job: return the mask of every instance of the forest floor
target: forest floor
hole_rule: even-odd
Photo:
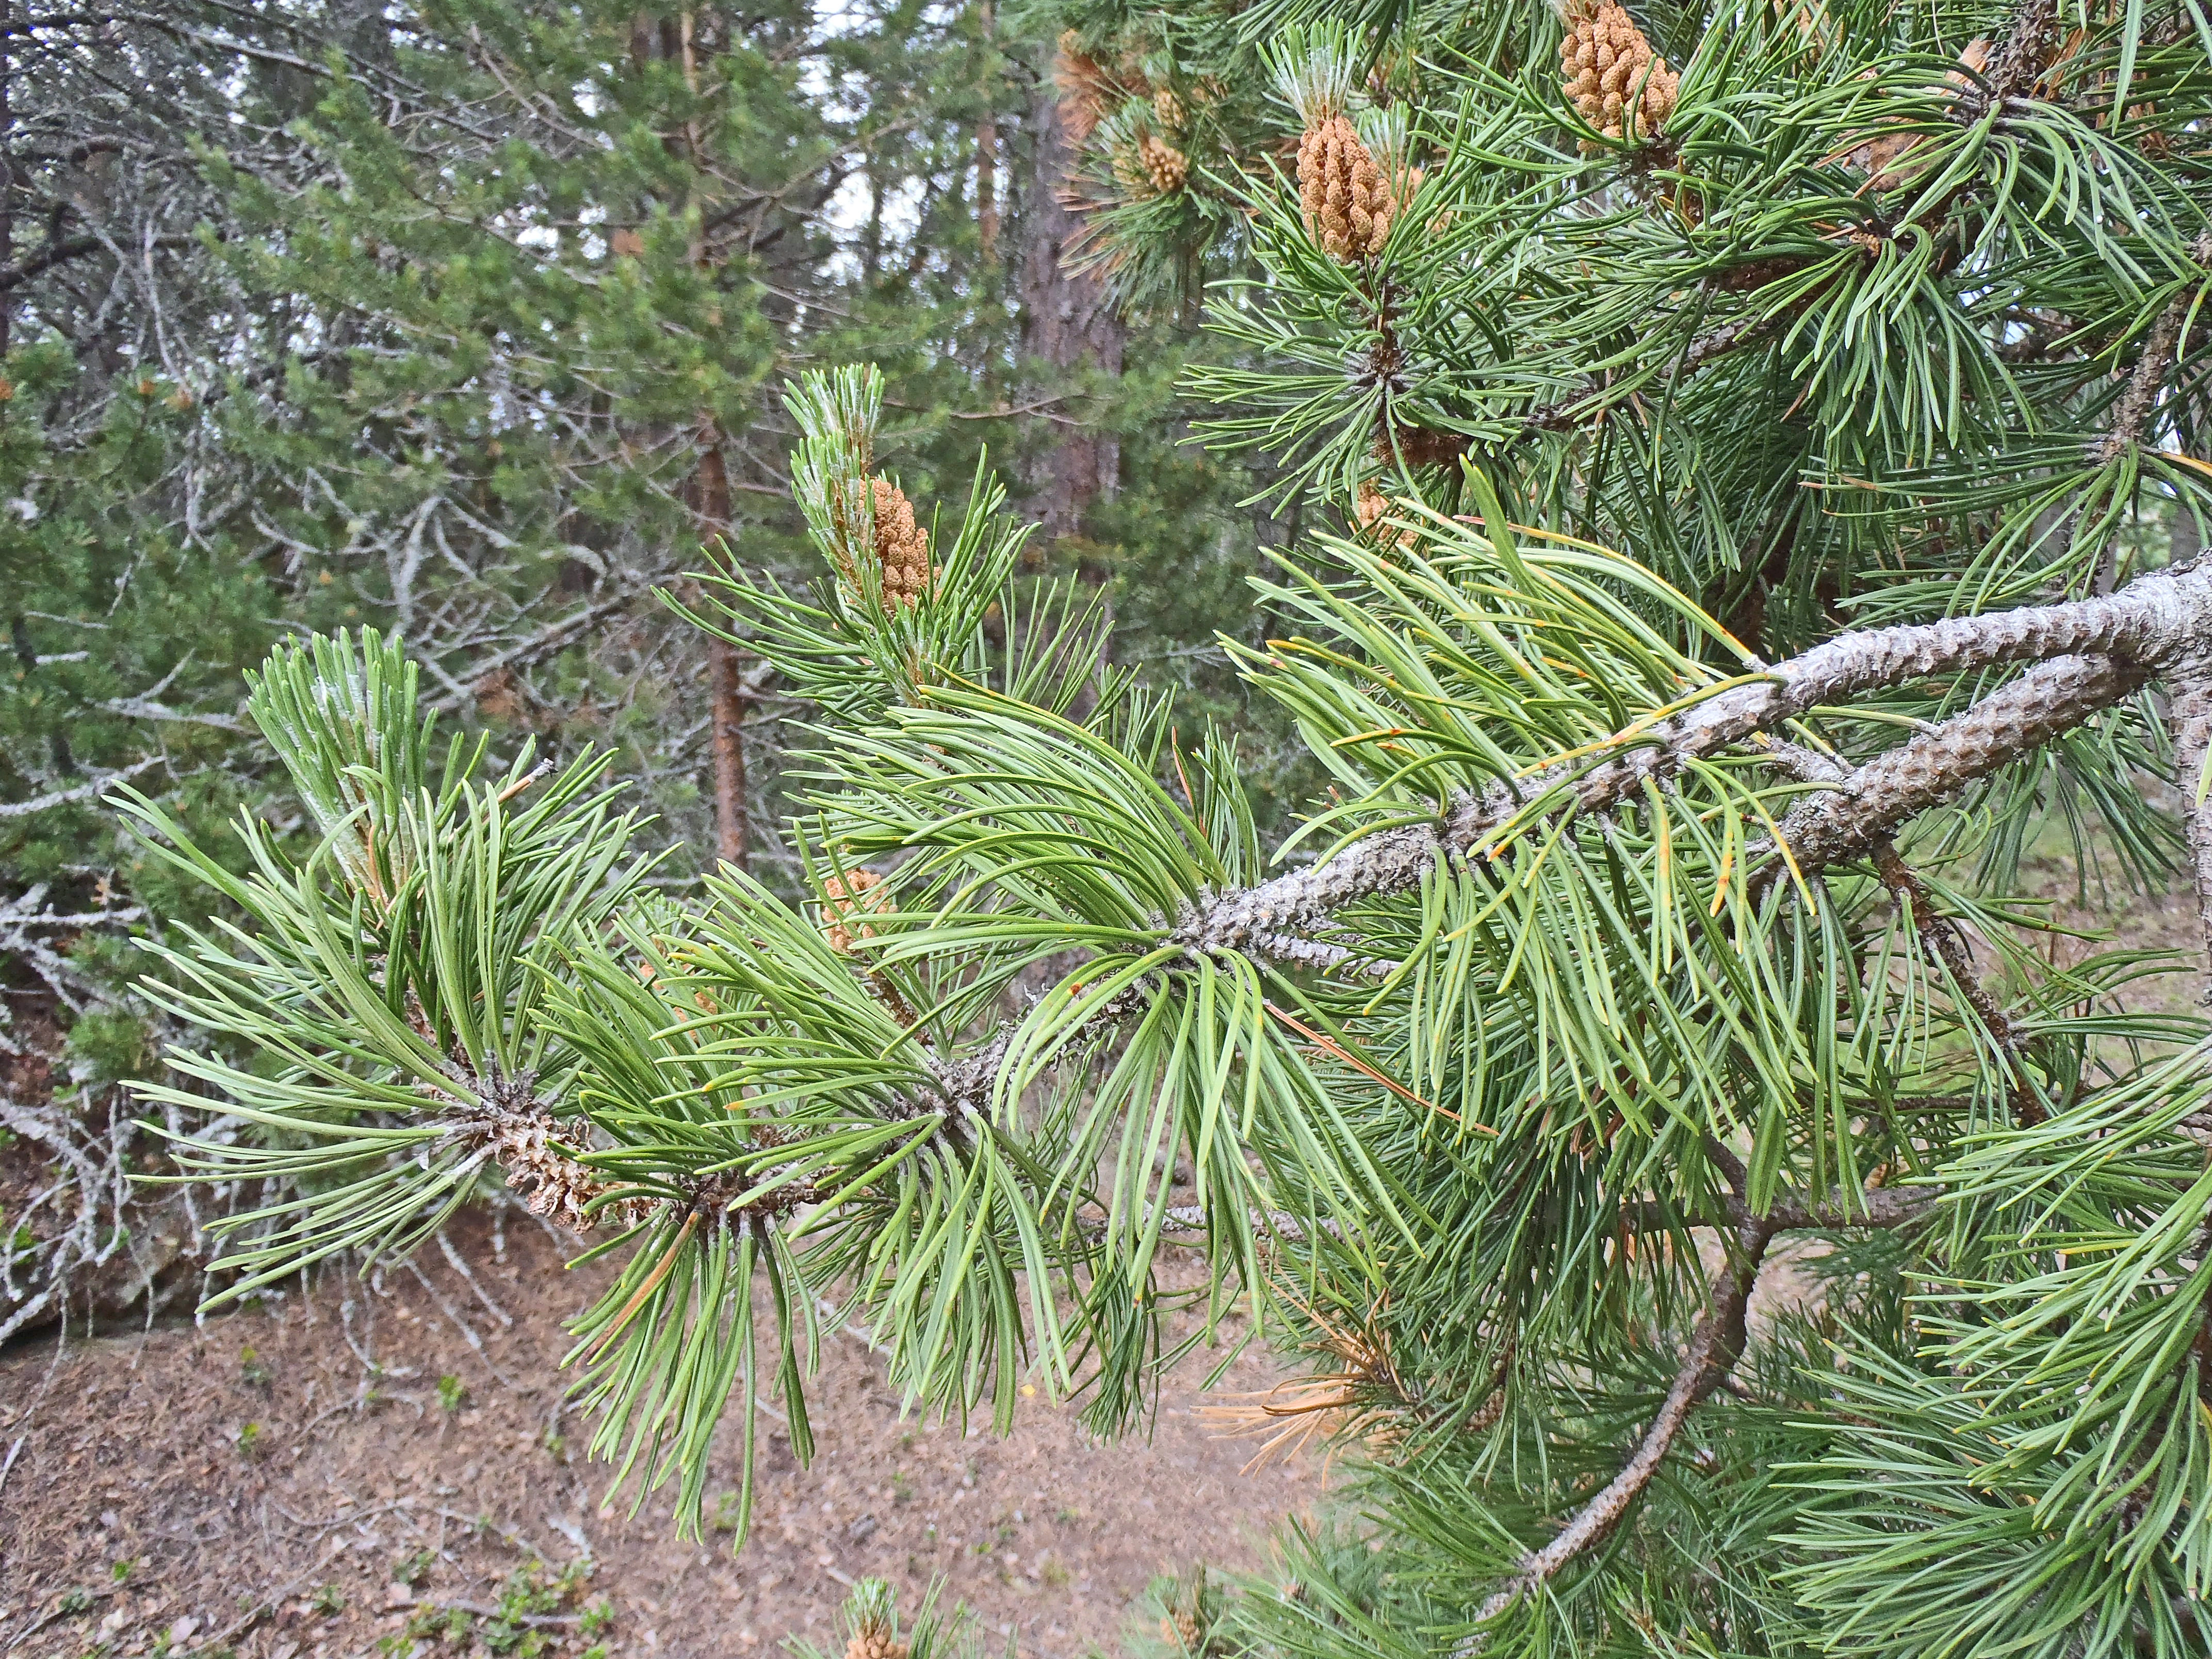
[[[728,1531],[738,1449],[727,1423],[714,1457],[704,1542],[678,1540],[669,1492],[602,1513],[607,1468],[580,1455],[589,1427],[563,1401],[562,1318],[583,1305],[598,1273],[562,1273],[563,1247],[517,1211],[502,1237],[482,1213],[450,1230],[473,1284],[433,1246],[374,1291],[340,1276],[247,1313],[57,1348],[48,1340],[0,1357],[0,1654],[29,1659],[233,1654],[236,1659],[335,1659],[407,1653],[410,1636],[442,1635],[425,1652],[532,1655],[772,1656],[794,1633],[836,1654],[837,1605],[862,1576],[889,1578],[909,1615],[933,1578],[975,1610],[990,1655],[1013,1638],[1024,1659],[1115,1652],[1152,1577],[1201,1562],[1231,1570],[1263,1566],[1270,1527],[1320,1496],[1323,1470],[1312,1456],[1245,1472],[1254,1443],[1226,1437],[1196,1413],[1206,1354],[1189,1358],[1163,1393],[1152,1434],[1101,1445],[1064,1406],[1025,1389],[1011,1437],[902,1416],[878,1355],[850,1330],[826,1331],[810,1407],[818,1449],[811,1470],[798,1469],[781,1421],[766,1416],[751,1540],[733,1556]],[[1213,1392],[1265,1388],[1277,1375],[1265,1353],[1247,1352]]]

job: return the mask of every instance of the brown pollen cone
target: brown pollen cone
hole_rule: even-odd
[[[1154,135],[1147,134],[1139,142],[1138,153],[1146,178],[1154,191],[1160,194],[1170,194],[1182,188],[1187,177],[1188,164],[1185,154]]]
[[[872,480],[874,509],[874,545],[881,569],[883,604],[887,611],[915,605],[929,591],[933,576],[927,532],[919,528],[912,504],[899,488],[883,478]]]
[[[1355,522],[1364,534],[1378,540],[1391,538],[1398,548],[1411,548],[1417,539],[1413,531],[1400,528],[1392,538],[1391,532],[1380,523],[1391,509],[1392,503],[1372,479],[1361,481],[1352,507]]]
[[[884,910],[888,896],[878,890],[884,878],[877,872],[857,868],[841,876],[832,875],[824,882],[823,903],[828,944],[839,954],[849,954],[856,939],[873,938],[873,927],[855,918]],[[845,924],[854,920],[856,924],[849,929]]]
[[[844,1652],[843,1659],[908,1659],[908,1645],[895,1641],[887,1631],[878,1629],[865,1629],[854,1633],[849,1640]]]
[[[1348,119],[1337,114],[1308,127],[1300,143],[1297,168],[1302,210],[1308,229],[1332,258],[1351,263],[1381,252],[1395,210],[1388,179]]]
[[[1679,99],[1680,75],[1668,70],[1636,23],[1620,6],[1606,0],[1594,8],[1578,9],[1571,17],[1560,49],[1564,91],[1584,120],[1610,140],[1632,140],[1657,132],[1674,111]]]

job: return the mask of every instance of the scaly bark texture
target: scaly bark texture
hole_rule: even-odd
[[[2212,801],[2204,800],[2208,752],[2212,752],[2212,637],[2199,641],[2194,649],[2177,665],[2168,677],[2168,727],[2174,750],[2176,781],[2183,793],[2186,819],[2186,841],[2209,961],[2212,961]]]
[[[2212,632],[2212,573],[2193,571],[2143,575],[2116,595],[1846,635],[1775,666],[1767,680],[1732,688],[1641,732],[1612,758],[1579,774],[1565,767],[1455,801],[1438,823],[1382,832],[1353,844],[1328,863],[1216,896],[1183,917],[1176,937],[1196,952],[1245,951],[1320,967],[1342,959],[1341,949],[1298,937],[1362,898],[1409,890],[1437,860],[1474,851],[1523,811],[1526,803],[1563,784],[1568,792],[1561,811],[1603,811],[1686,763],[1820,706],[1915,678],[2014,662],[2073,656],[2107,658],[2128,674],[2154,673]],[[2069,685],[2084,670],[2059,672]],[[1895,788],[1928,787],[1899,777]]]
[[[2004,764],[2044,744],[2117,702],[2145,682],[2146,671],[2102,655],[2063,657],[2040,665],[1960,715],[1861,766],[1834,790],[1812,797],[1790,814],[1781,826],[1784,841],[1802,868],[1822,866],[1869,848],[1887,832]]]
[[[1127,328],[1097,276],[1067,269],[1065,257],[1082,230],[1082,221],[1063,199],[1079,153],[1061,93],[1049,76],[1044,76],[1031,108],[1035,172],[1022,218],[1023,260],[1020,285],[1024,350],[1054,371],[1054,380],[1064,383],[1085,370],[1109,378],[1122,373]],[[1095,500],[1111,497],[1119,483],[1119,440],[1111,433],[1087,424],[1062,428],[1062,440],[1042,461],[1030,511],[1045,546],[1079,535],[1085,512]]]

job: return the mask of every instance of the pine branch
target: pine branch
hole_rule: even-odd
[[[1487,1645],[1486,1626],[1524,1595],[1540,1589],[1573,1560],[1602,1540],[1618,1523],[1654,1477],[1692,1410],[1724,1382],[1744,1351],[1747,1302],[1773,1230],[1753,1220],[1739,1227],[1735,1256],[1718,1273],[1706,1314],[1696,1328],[1668,1394],[1635,1452],[1611,1481],[1580,1509],[1547,1545],[1523,1556],[1509,1582],[1483,1601],[1475,1616],[1476,1629],[1454,1649],[1454,1659],[1472,1659]]]
[[[2193,283],[2176,295],[2159,315],[2147,337],[2125,387],[2113,406],[2106,433],[2095,447],[2093,457],[2100,465],[2107,464],[2143,440],[2169,368],[2172,366],[2186,319],[2201,298],[2197,287]],[[2189,256],[2200,266],[2212,266],[2212,231],[2206,231],[2191,242]]]
[[[1184,917],[1174,937],[1193,952],[1268,955],[1282,939],[1311,933],[1337,911],[1369,898],[1410,890],[1437,861],[1468,854],[1522,817],[1528,803],[1557,788],[1566,795],[1548,817],[1607,811],[1689,763],[1824,705],[1925,677],[2062,657],[2097,656],[2109,665],[2057,667],[2036,685],[2041,695],[2071,694],[2064,720],[2038,742],[2087,716],[2080,699],[2104,695],[2106,707],[2212,629],[2212,571],[2147,574],[2112,596],[1845,635],[1771,668],[1756,683],[1734,685],[1664,720],[1616,736],[1613,757],[1583,771],[1565,764],[1455,800],[1437,823],[1385,831],[1355,843],[1328,863],[1212,896]],[[1971,766],[2013,736],[2044,727],[2024,696],[1996,692],[1988,714],[1960,715],[1948,747],[1933,753],[1926,748],[1872,778],[1875,819],[1911,800],[1940,799],[1972,778],[1917,771],[1924,761]],[[1846,815],[1834,830],[1839,846],[1850,845]]]
[[[1935,1212],[1940,1196],[1931,1188],[1881,1187],[1859,1189],[1838,1188],[1817,1202],[1798,1194],[1778,1193],[1764,1209],[1756,1211],[1735,1191],[1723,1197],[1717,1214],[1709,1218],[1689,1218],[1688,1225],[1721,1224],[1739,1230],[1757,1226],[1773,1235],[1798,1231],[1897,1231],[1921,1224]],[[1680,1209],[1651,1200],[1623,1209],[1622,1226],[1633,1234],[1666,1232],[1686,1224]],[[1741,1189],[1743,1181],[1743,1164],[1716,1143],[1707,1143],[1707,1157],[1730,1174],[1730,1180]]]
[[[1753,1214],[1741,1200],[1731,1198],[1728,1206],[1729,1218],[1735,1225],[1761,1227],[1773,1233],[1808,1231],[1834,1231],[1854,1230],[1893,1231],[1918,1225],[1935,1213],[1939,1194],[1929,1188],[1879,1187],[1834,1194],[1819,1204],[1809,1204],[1796,1195],[1780,1195],[1763,1212]]]
[[[2042,664],[1969,708],[1966,711],[1860,767],[1837,787],[1812,797],[1793,810],[1781,825],[1782,837],[1800,869],[1808,872],[1867,850],[1898,826],[2019,757],[2036,750],[2140,688],[2148,674],[2107,655],[2065,656]]]
[[[1879,876],[1897,901],[1926,952],[1947,969],[1957,990],[1998,1045],[2012,1076],[2014,1118],[2026,1126],[2043,1121],[2048,1114],[2029,1081],[2021,1061],[2022,1036],[2008,1016],[1982,987],[1970,951],[1954,922],[1938,915],[1925,886],[1905,862],[1887,835],[1875,837],[1869,848]]]
[[[1440,823],[1384,832],[1354,844],[1327,865],[1219,894],[1187,916],[1176,936],[1193,953],[1235,953],[1314,969],[1345,968],[1358,961],[1351,948],[1302,936],[1350,904],[1412,888],[1434,861],[1466,854],[1521,816],[1528,802],[1563,784],[1568,793],[1550,816],[1604,811],[1688,762],[1830,702],[1924,676],[2057,655],[1942,726],[1869,763],[1785,819],[1783,833],[1802,873],[1872,848],[1899,823],[2117,701],[2212,624],[2212,574],[2189,571],[2148,575],[2105,598],[1842,636],[1639,732],[1632,728],[1615,739],[1626,750],[1579,775],[1563,767],[1457,802]],[[987,1114],[1013,1031],[1010,1025],[963,1058],[929,1054],[934,1098],[901,1100],[889,1112],[896,1119],[941,1115],[944,1133],[964,1141],[963,1121]],[[548,1176],[537,1161],[564,1153],[559,1141],[521,1127],[507,1167],[525,1172],[533,1193],[562,1212],[582,1210],[564,1199],[566,1177]],[[1933,940],[1966,996],[2002,1043],[2012,1028],[1952,953]],[[1143,988],[1134,986],[1089,1019],[1074,1043],[1087,1047],[1143,1005]],[[1819,1226],[1823,1211],[1802,1206],[1775,1212],[1771,1227]],[[2212,825],[2197,841],[2201,883],[2212,893]],[[1793,745],[1768,745],[1783,763],[1804,766]],[[2212,690],[2195,729],[2212,732]],[[1359,963],[1363,975],[1387,975],[1396,963]],[[1764,1221],[1738,1209],[1729,1218],[1744,1225]]]
[[[1971,125],[1990,108],[2030,94],[2055,57],[2061,42],[2057,0],[2025,0],[1991,62],[1986,76],[1953,100],[1951,112],[1962,125]],[[1764,338],[1772,329],[1808,309],[1822,289],[1802,295],[1787,310],[1741,316],[1692,338],[1670,371],[1670,382],[1681,380],[1708,362]],[[1610,386],[1594,375],[1574,394],[1523,411],[1519,422],[1523,433],[1567,430],[1601,409]],[[1729,292],[1746,292],[1802,268],[1802,255],[1756,259],[1717,278],[1715,285]],[[2132,422],[2137,435],[2155,400],[2156,374]],[[2170,357],[2174,340],[2169,336],[2160,351],[2156,334],[2146,350],[2146,360]],[[2212,233],[2191,249],[2201,263],[2212,263]],[[2178,329],[2184,305],[2179,301],[2160,322]],[[1948,212],[1964,190],[1944,200],[1940,217]],[[1458,453],[1468,448],[1470,441],[1451,434]],[[1930,235],[1941,227],[1923,226]]]

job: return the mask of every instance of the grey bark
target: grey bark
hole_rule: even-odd
[[[1869,849],[1893,829],[2010,761],[2042,746],[2142,684],[2145,672],[2103,655],[2062,657],[2040,665],[1960,714],[1859,768],[1836,788],[1809,799],[1790,814],[1781,826],[1783,840],[1800,867],[1808,871]]]
[[[1217,896],[1184,916],[1175,936],[1194,952],[1248,951],[1302,965],[1326,966],[1343,958],[1342,949],[1300,938],[1359,899],[1409,890],[1437,860],[1475,851],[1546,794],[1561,791],[1554,812],[1607,811],[1690,762],[1829,703],[1924,677],[2069,656],[2108,658],[2124,678],[2152,674],[2212,634],[2212,573],[2185,571],[2146,574],[2112,596],[1843,635],[1774,667],[1766,680],[1728,690],[1626,740],[1613,757],[1579,772],[1565,766],[1454,801],[1437,823],[1384,832],[1353,844],[1328,863]]]
[[[2212,957],[2212,802],[2203,799],[2208,750],[2212,749],[2212,639],[2205,639],[2179,664],[2168,679],[2168,726],[2174,749],[2176,781],[2182,794],[2189,859],[2209,959]]]

